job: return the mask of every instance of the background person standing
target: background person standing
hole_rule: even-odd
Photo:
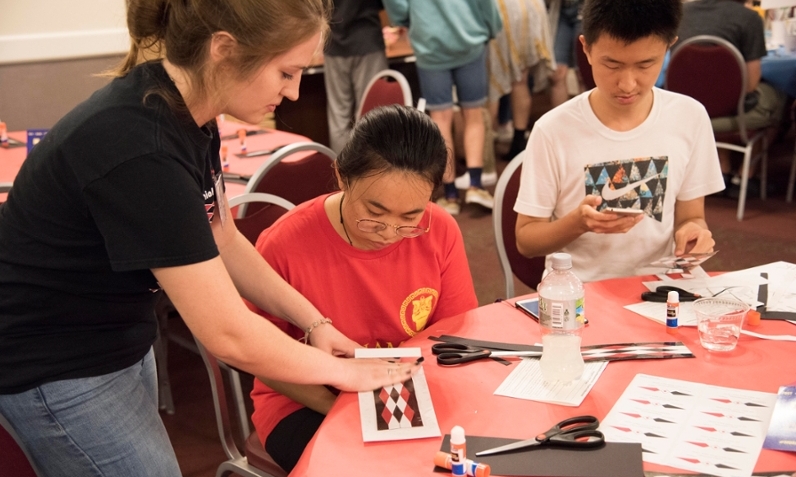
[[[389,18],[394,25],[409,27],[409,38],[416,57],[421,92],[433,121],[438,125],[449,149],[448,164],[443,180],[445,195],[437,203],[452,215],[461,212],[455,180],[453,128],[453,86],[456,86],[457,100],[464,117],[464,146],[470,184],[465,196],[465,203],[474,203],[490,209],[494,206],[494,198],[482,187],[483,157],[485,129],[482,111],[487,99],[486,45],[503,26],[493,0],[452,0],[440,1],[418,0],[386,0],[385,5]]]
[[[327,118],[329,126],[330,146],[337,154],[341,151],[347,140],[358,108],[368,82],[379,72],[388,68],[384,41],[379,13],[383,8],[381,0],[333,0],[333,12],[330,24],[331,33],[324,54],[324,82],[327,99]]]

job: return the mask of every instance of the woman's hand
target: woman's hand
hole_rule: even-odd
[[[421,358],[416,361],[406,362],[393,362],[380,359],[349,359],[339,358],[340,364],[344,366],[344,371],[340,375],[344,381],[337,383],[330,383],[338,389],[345,391],[369,391],[404,382],[411,378],[420,368]]]
[[[334,327],[332,323],[325,323],[314,328],[309,335],[309,341],[311,345],[327,353],[340,357],[354,358],[354,349],[362,347],[355,342],[351,340]]]

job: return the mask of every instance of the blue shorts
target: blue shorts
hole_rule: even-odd
[[[581,22],[579,18],[579,3],[568,7],[563,6],[561,7],[554,45],[554,51],[555,59],[558,64],[565,65],[571,67],[575,67],[574,56],[575,41],[581,33]]]
[[[458,104],[465,109],[482,107],[486,102],[488,88],[485,56],[486,48],[474,61],[459,67],[449,70],[431,70],[418,67],[417,70],[421,93],[426,100],[428,111],[451,109],[453,106],[452,88],[455,83],[457,94]]]

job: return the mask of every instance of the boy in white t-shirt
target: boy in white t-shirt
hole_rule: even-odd
[[[597,86],[545,114],[534,126],[524,156],[520,190],[514,209],[519,213],[516,227],[517,247],[524,256],[532,257],[563,251],[572,254],[574,272],[585,281],[656,272],[644,266],[667,255],[712,251],[714,243],[704,217],[704,196],[724,189],[710,119],[702,105],[690,97],[654,88],[666,51],[675,42],[682,11],[681,0],[589,0],[584,4],[581,41]],[[642,214],[628,215],[606,212],[607,207],[641,210]]]

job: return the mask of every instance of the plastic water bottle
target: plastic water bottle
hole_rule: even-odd
[[[584,285],[572,271],[571,255],[564,253],[554,253],[552,257],[552,270],[543,279],[539,287],[539,302],[540,324],[542,335],[543,352],[540,362],[541,370],[545,381],[558,381],[567,382],[579,379],[583,373],[584,363],[581,353],[581,332],[585,322],[584,305]]]

